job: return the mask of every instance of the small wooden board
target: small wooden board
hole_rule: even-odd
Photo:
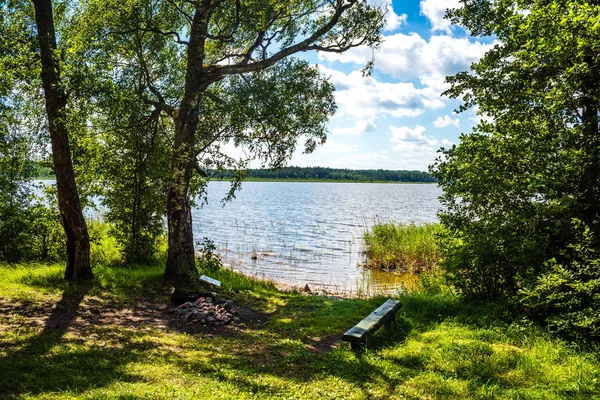
[[[352,348],[356,348],[363,344],[369,336],[385,323],[393,321],[397,312],[402,306],[401,302],[391,299],[389,299],[355,326],[347,331],[343,336],[342,340],[346,341],[351,343]]]
[[[217,287],[221,287],[221,282],[213,278],[209,277],[205,275],[200,276],[200,280],[208,283],[213,285]]]

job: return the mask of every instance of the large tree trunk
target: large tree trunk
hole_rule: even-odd
[[[72,280],[84,280],[93,278],[90,262],[90,248],[89,237],[76,186],[66,125],[66,98],[60,79],[58,61],[55,56],[56,44],[52,6],[51,0],[33,0],[35,8],[35,14],[42,66],[41,76],[44,90],[56,180],[58,193],[58,201],[61,218],[66,237],[67,255],[67,264],[65,274],[65,279]]]
[[[184,93],[178,113],[174,116],[175,128],[171,173],[167,207],[168,237],[168,254],[165,274],[166,278],[179,284],[184,284],[193,281],[197,274],[195,263],[195,258],[191,211],[189,197],[189,188],[196,157],[195,150],[195,134],[199,121],[199,103],[201,95],[212,83],[204,73],[204,46],[208,23],[210,2],[204,1],[202,7],[196,10],[191,27],[189,44],[187,50],[187,56],[186,77]]]
[[[182,284],[189,282],[196,274],[191,208],[188,195],[195,155],[194,151],[194,133],[197,126],[197,115],[198,111],[196,107],[191,106],[182,109],[175,122],[175,135],[170,182],[167,207],[168,235],[168,254],[165,274],[166,278],[177,283]]]

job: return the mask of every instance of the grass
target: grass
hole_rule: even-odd
[[[598,351],[582,348],[553,338],[531,326],[505,323],[496,309],[462,303],[436,279],[424,277],[418,290],[400,297],[403,305],[392,330],[382,330],[373,337],[366,352],[352,352],[347,344],[339,342],[342,333],[378,306],[384,299],[339,299],[278,291],[271,283],[256,281],[226,269],[210,274],[223,282],[223,294],[255,312],[256,320],[241,325],[189,334],[145,318],[153,310],[140,312],[139,303],[144,299],[153,304],[166,304],[170,287],[160,279],[164,265],[127,268],[95,266],[95,280],[87,284],[68,284],[62,281],[62,265],[22,264],[0,265],[0,398],[21,399],[188,399],[203,398],[226,399],[378,399],[400,398],[419,399],[600,399],[600,368]],[[154,313],[154,319],[160,321],[164,314]],[[105,323],[93,323],[97,318],[104,318]]]
[[[365,251],[367,258],[367,267],[389,271],[418,272],[434,269],[440,258],[440,253],[434,237],[443,229],[440,224],[407,225],[394,222],[376,224],[372,229],[364,233]]]

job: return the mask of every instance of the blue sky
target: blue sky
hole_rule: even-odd
[[[384,38],[380,48],[375,53],[375,68],[372,77],[363,77],[360,70],[371,57],[371,50],[367,48],[355,48],[343,54],[319,53],[307,55],[308,60],[318,65],[324,75],[329,77],[336,87],[337,114],[330,120],[328,142],[307,156],[298,149],[288,165],[309,166],[324,166],[337,168],[370,169],[374,168],[424,170],[435,160],[437,148],[457,143],[460,132],[470,132],[477,119],[474,109],[457,115],[453,113],[460,103],[440,95],[448,87],[444,82],[445,77],[466,69],[489,49],[492,41],[488,38],[472,38],[461,27],[453,26],[443,18],[446,9],[459,6],[458,0],[372,0],[382,2],[388,7],[387,22],[383,32]]]

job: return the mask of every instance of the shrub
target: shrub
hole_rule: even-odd
[[[575,220],[575,225],[581,232],[576,243],[569,246],[572,254],[566,255],[572,260],[560,263],[553,259],[545,263],[546,270],[533,283],[519,292],[519,300],[531,317],[537,320],[545,321],[551,329],[561,334],[581,339],[600,339],[600,273],[600,259],[596,251],[593,247],[594,238],[592,233],[588,227]]]
[[[199,256],[197,258],[197,264],[198,268],[209,273],[218,271],[218,270],[222,269],[223,265],[221,260],[215,252],[216,251],[216,247],[213,241],[206,237],[205,236],[200,244]]]

